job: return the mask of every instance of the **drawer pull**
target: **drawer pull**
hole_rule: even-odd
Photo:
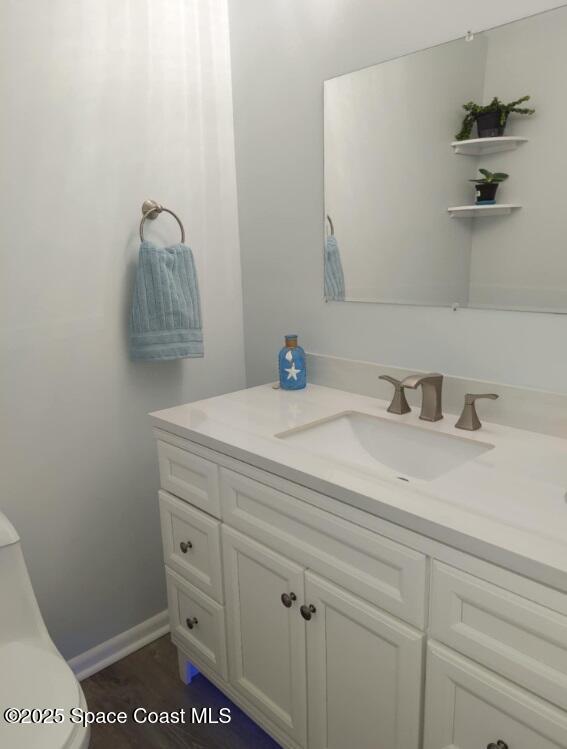
[[[182,552],[182,553],[187,554],[188,550],[193,548],[193,545],[191,541],[187,541],[185,542],[181,542],[180,544],[180,548]]]
[[[289,593],[291,594],[283,593],[281,596],[281,600],[282,604],[287,608],[289,608],[292,606],[293,602],[297,600],[296,594],[292,592]]]
[[[195,617],[191,618],[187,618],[186,621],[187,626],[191,631],[198,623],[198,619]]]
[[[487,747],[487,749],[508,749],[508,745],[502,740],[499,739],[496,743],[490,743]]]
[[[303,604],[300,608],[300,612],[302,617],[307,621],[311,620],[312,615],[316,613],[316,607],[311,604],[308,606]]]

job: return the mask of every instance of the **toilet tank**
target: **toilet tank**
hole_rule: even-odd
[[[23,555],[19,537],[15,529],[5,516],[0,512],[0,646],[5,642],[30,638],[40,639],[46,643],[52,645],[40,612],[31,583]]]

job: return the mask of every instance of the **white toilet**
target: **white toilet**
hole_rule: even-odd
[[[86,709],[86,702],[79,682],[51,640],[39,609],[26,567],[18,534],[4,515],[0,512],[0,748],[5,749],[87,749],[89,742],[89,729],[69,721],[70,711],[74,708]],[[23,709],[36,708],[47,710],[63,709],[64,722],[45,725],[41,723],[11,724],[5,720],[5,711],[9,708]]]

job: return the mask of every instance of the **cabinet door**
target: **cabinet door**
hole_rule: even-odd
[[[307,623],[309,732],[309,749],[344,749],[349,746],[358,749],[418,749],[420,737],[423,635],[378,609],[312,573],[306,572],[306,604],[316,607]]]
[[[228,626],[230,681],[244,696],[298,743],[305,747],[306,737],[306,664],[305,623],[298,610],[304,598],[303,568],[260,544],[223,525],[222,532]],[[295,599],[288,608],[282,602],[282,594],[294,594]]]
[[[425,732],[424,749],[486,749],[492,747],[514,749],[567,749],[567,714],[480,666],[431,641],[428,648]]]

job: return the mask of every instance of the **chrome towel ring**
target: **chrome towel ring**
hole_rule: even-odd
[[[143,227],[146,219],[154,220],[162,212],[166,212],[173,216],[178,223],[181,233],[181,243],[185,243],[185,233],[183,225],[179,217],[171,210],[159,204],[153,200],[145,200],[142,206],[142,217],[139,229],[140,239],[144,241]]]

